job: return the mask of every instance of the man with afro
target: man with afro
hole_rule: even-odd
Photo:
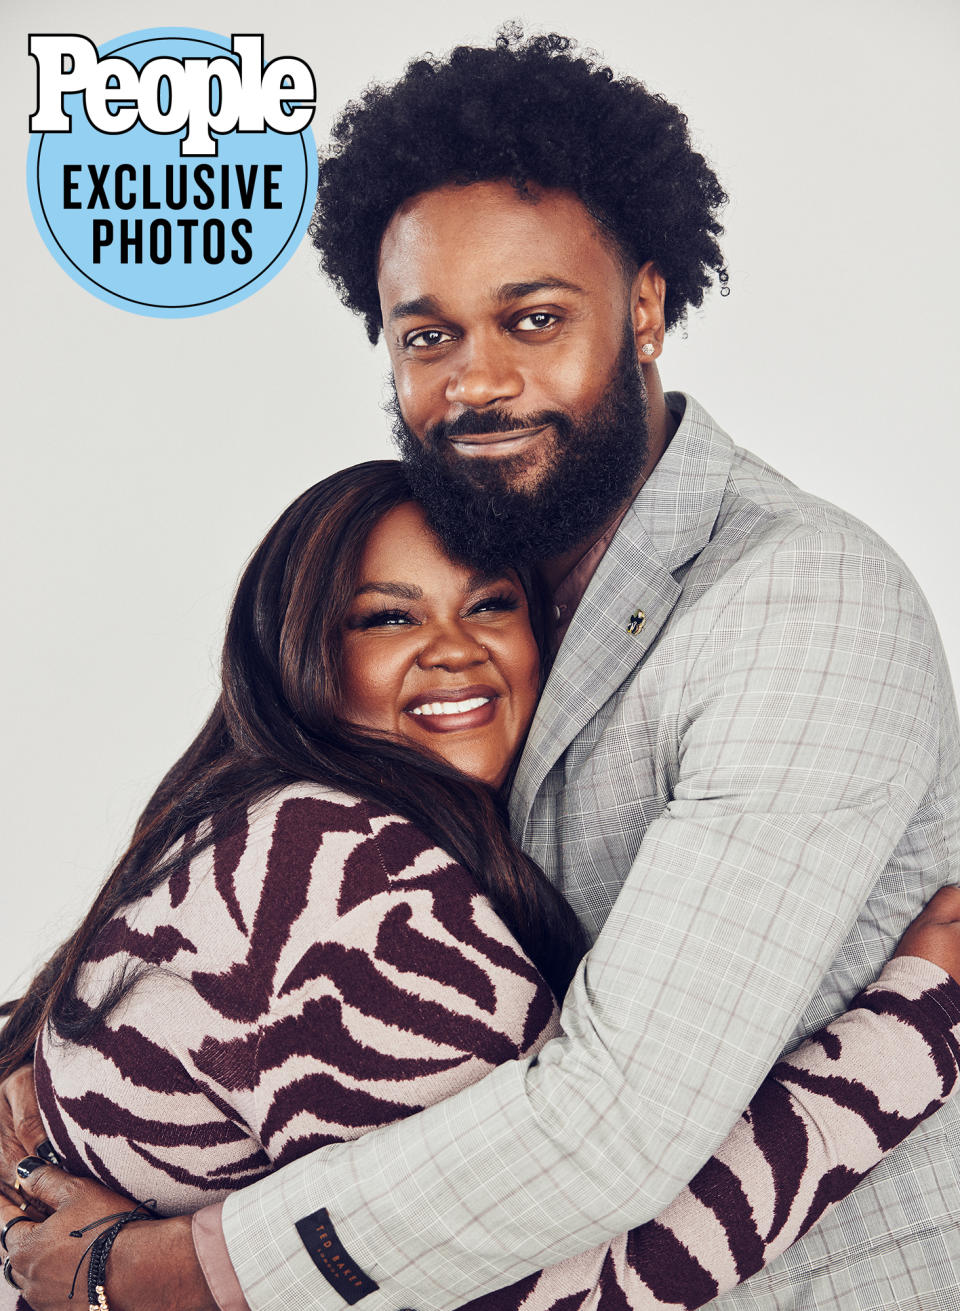
[[[906,923],[957,869],[957,724],[947,668],[927,605],[906,568],[868,527],[801,491],[731,441],[692,397],[662,391],[656,365],[667,335],[726,273],[718,241],[724,190],[691,143],[681,111],[563,38],[504,31],[493,46],[415,60],[395,86],[370,88],[343,112],[322,165],[313,239],[344,304],[362,317],[371,343],[384,333],[394,374],[396,439],[433,525],[452,553],[485,570],[538,561],[554,591],[561,644],[510,794],[513,832],[572,902],[594,944],[564,1003],[563,1032],[534,1062],[505,1064],[455,1098],[355,1142],[321,1149],[234,1196],[199,1226],[198,1252],[225,1306],[273,1307],[341,1307],[342,1297],[313,1264],[295,1224],[323,1214],[341,1255],[369,1276],[361,1303],[372,1310],[455,1307],[654,1217],[711,1156],[782,1051],[845,1009],[890,954]],[[960,1305],[960,1137],[956,1102],[928,1121],[783,1257],[716,1303],[741,1308],[943,1308]],[[191,1260],[179,1229],[165,1249],[182,1271]],[[149,1291],[162,1287],[159,1234]],[[189,1304],[214,1305],[185,1277]],[[734,1244],[739,1278],[756,1268]]]

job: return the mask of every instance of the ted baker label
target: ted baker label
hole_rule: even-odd
[[[338,1237],[328,1212],[322,1208],[296,1222],[296,1228],[311,1259],[330,1284],[348,1304],[353,1305],[380,1287],[356,1263],[346,1251]]]
[[[222,36],[190,29],[165,28],[133,33],[97,48],[88,37],[76,34],[33,34],[28,44],[37,69],[36,111],[29,117],[28,187],[35,220],[47,247],[69,275],[103,300],[138,313],[170,318],[208,313],[244,298],[275,275],[293,252],[310,219],[316,183],[316,154],[310,126],[315,109],[316,83],[307,63],[288,55],[265,62],[262,34]]]

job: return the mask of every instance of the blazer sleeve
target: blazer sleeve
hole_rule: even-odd
[[[838,537],[809,534],[769,558],[750,562],[685,673],[678,770],[668,809],[649,829],[606,924],[568,993],[562,1013],[563,1032],[534,1059],[510,1062],[448,1102],[352,1144],[334,1146],[231,1198],[224,1211],[226,1241],[252,1307],[266,1307],[295,1285],[310,1287],[314,1306],[337,1306],[297,1240],[294,1221],[319,1206],[329,1209],[346,1246],[379,1283],[367,1307],[450,1307],[568,1257],[658,1214],[717,1150],[781,1051],[936,776],[941,705],[929,616],[913,581]],[[249,1258],[256,1247],[270,1247],[271,1269]]]

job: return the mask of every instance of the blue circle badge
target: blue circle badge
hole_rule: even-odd
[[[231,39],[194,29],[162,28],[133,33],[98,47],[78,34],[31,35],[30,52],[38,64],[38,92],[28,155],[28,188],[34,219],[51,254],[74,280],[105,301],[132,312],[158,317],[183,317],[212,313],[247,297],[272,278],[292,255],[309,222],[316,188],[316,151],[310,127],[315,101],[314,75],[303,61],[285,56],[264,64],[262,35],[235,35]]]

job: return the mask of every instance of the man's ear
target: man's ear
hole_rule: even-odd
[[[648,261],[637,270],[630,287],[630,313],[638,360],[641,364],[653,362],[661,353],[665,329],[664,324],[664,306],[666,283],[653,261]]]

